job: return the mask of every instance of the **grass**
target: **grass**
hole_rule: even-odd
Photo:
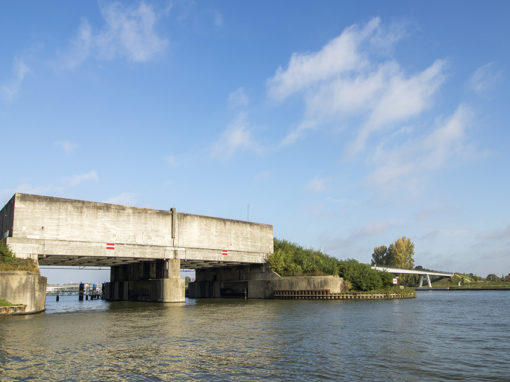
[[[389,288],[384,288],[375,290],[367,291],[359,291],[351,290],[344,293],[351,294],[396,294],[403,295],[414,294],[416,289],[412,288],[407,288],[400,289],[400,287],[387,287]]]
[[[0,271],[8,272],[9,271],[26,271],[30,272],[39,273],[39,269],[37,265],[33,260],[29,259],[17,258],[7,245],[0,241]]]
[[[13,304],[5,300],[1,299],[0,300],[0,306],[13,306]]]
[[[437,288],[449,288],[452,290],[506,290],[506,289],[510,290],[510,282],[495,281],[479,280],[465,280],[461,281],[461,286],[457,285],[459,280],[455,279],[443,279],[432,283],[432,287]]]

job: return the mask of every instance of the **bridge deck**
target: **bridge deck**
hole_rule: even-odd
[[[396,268],[379,266],[372,266],[372,270],[373,269],[381,271],[384,271],[395,274],[412,274],[421,275],[438,276],[451,277],[455,274],[454,273],[442,272],[438,272],[434,271],[405,269]]]
[[[6,218],[0,220],[0,234],[18,257],[28,257],[38,260],[40,265],[67,266],[110,266],[163,259],[181,259],[181,268],[202,268],[229,265],[264,263],[268,254],[273,252],[273,229],[271,225],[183,213],[172,210],[160,210],[16,193],[0,213]]]

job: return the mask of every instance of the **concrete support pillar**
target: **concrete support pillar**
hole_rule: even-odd
[[[427,277],[428,287],[430,288],[432,287],[430,277],[428,273],[426,276]]]
[[[110,283],[107,283],[105,298],[109,300],[123,300],[142,301],[165,302],[185,302],[185,283],[184,279],[180,279],[180,259],[170,259],[168,260],[159,260],[148,262],[144,262],[121,265],[111,267],[111,276]]]
[[[423,285],[423,275],[420,275],[419,282],[419,287],[421,288]]]

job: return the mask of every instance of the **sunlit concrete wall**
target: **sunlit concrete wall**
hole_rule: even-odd
[[[45,309],[45,303],[47,279],[39,274],[29,272],[14,271],[10,272],[0,272],[0,298],[1,298],[14,304],[19,304],[26,305],[25,313],[34,313],[46,310]]]
[[[14,207],[14,217],[12,223],[5,224],[12,227],[8,242],[19,257],[37,257],[37,254],[82,256],[132,256],[136,254],[144,258],[151,259],[175,257],[185,260],[227,260],[220,252],[228,250],[228,260],[243,262],[262,262],[266,255],[273,251],[273,229],[271,225],[253,223],[167,211],[42,196],[16,193],[12,200]],[[116,243],[115,252],[106,250],[105,243]],[[182,250],[174,252],[176,246]]]

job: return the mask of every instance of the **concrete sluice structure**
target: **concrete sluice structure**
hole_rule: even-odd
[[[245,294],[252,298],[268,298],[267,285],[271,279],[278,276],[267,270],[264,265],[268,254],[273,253],[273,227],[269,225],[181,213],[174,210],[159,210],[35,195],[16,193],[0,212],[0,236],[18,257],[31,258],[41,265],[64,266],[111,266],[111,279],[104,287],[105,297],[110,300],[128,300],[170,302],[183,302],[185,298],[184,280],[180,278],[180,269],[196,269],[196,282],[190,284],[190,296],[195,297],[216,297]]]

